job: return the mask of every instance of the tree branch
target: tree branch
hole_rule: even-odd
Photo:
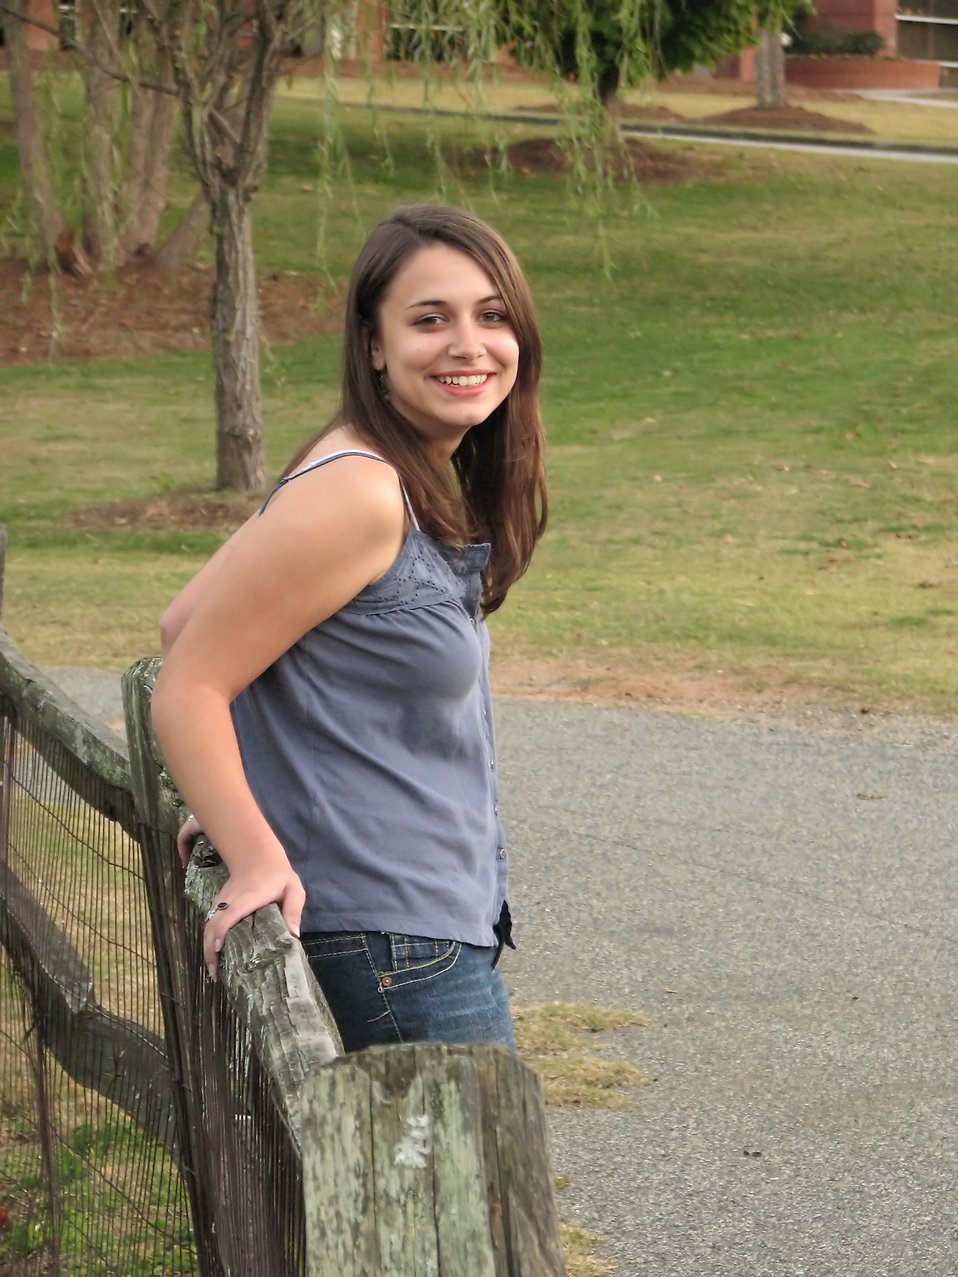
[[[68,47],[69,52],[77,54],[80,58],[106,75],[122,83],[137,87],[175,96],[175,89],[158,81],[145,79],[105,63],[79,40],[72,40]],[[60,39],[59,29],[27,14],[0,0],[0,15],[17,20]]]
[[[116,28],[113,23],[105,20],[100,0],[91,0],[93,12],[103,38],[108,47],[109,52],[115,63],[122,62],[120,50],[116,37]],[[119,15],[119,10],[115,8],[111,16],[118,25]]]

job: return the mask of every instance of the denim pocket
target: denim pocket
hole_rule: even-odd
[[[301,942],[307,958],[330,958],[361,953],[369,956],[366,941],[366,934],[362,932],[337,932],[333,933],[317,932],[307,932],[302,935]]]
[[[388,968],[380,971],[381,981],[387,987],[398,988],[410,983],[436,978],[454,967],[461,953],[462,944],[458,941],[394,933],[390,933],[383,938],[388,941]]]

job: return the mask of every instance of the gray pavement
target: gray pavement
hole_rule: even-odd
[[[882,142],[865,137],[839,139],[823,134],[811,142],[805,133],[790,135],[778,131],[762,132],[749,129],[716,129],[695,123],[648,122],[625,120],[620,122],[623,133],[634,136],[671,139],[703,144],[850,156],[855,158],[929,163],[958,164],[958,148],[941,144]],[[501,123],[556,127],[561,121],[561,115],[552,111],[540,114],[524,112],[490,112],[483,118]],[[464,113],[457,108],[414,107],[377,104],[376,110],[387,114],[444,116],[457,117]],[[935,105],[939,103],[922,100],[922,105]]]
[[[918,90],[858,89],[855,94],[863,99],[881,100],[928,107],[958,108],[958,89]]]
[[[954,1277],[958,1272],[958,1098],[956,1010],[958,887],[958,732],[933,724],[849,716],[807,723],[714,721],[646,711],[514,701],[497,705],[504,811],[511,837],[513,892],[521,952],[506,956],[504,973],[517,1001],[575,999],[644,1011],[651,1026],[603,1035],[600,1050],[629,1059],[653,1079],[624,1111],[552,1113],[554,1167],[573,1180],[560,1196],[561,1213],[599,1232],[617,1277]],[[115,680],[61,672],[59,681],[82,704],[109,721],[120,716]]]

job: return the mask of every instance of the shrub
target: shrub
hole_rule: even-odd
[[[829,22],[823,22],[811,27],[803,24],[796,29],[789,51],[795,54],[807,56],[876,56],[885,46],[885,39],[876,31],[842,31]]]

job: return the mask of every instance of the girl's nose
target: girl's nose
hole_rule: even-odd
[[[476,358],[484,353],[484,345],[481,332],[472,320],[464,320],[456,324],[450,335],[450,343],[449,347],[450,355],[460,358]]]

